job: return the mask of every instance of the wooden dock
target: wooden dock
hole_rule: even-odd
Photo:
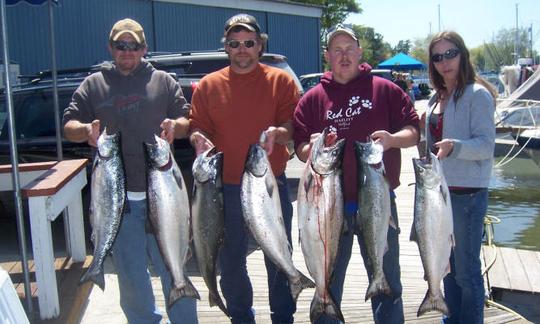
[[[91,261],[90,252],[85,263],[73,263],[60,252],[62,235],[62,224],[57,224],[53,230],[55,239],[56,275],[59,288],[60,308],[60,315],[57,319],[45,321],[34,320],[33,323],[46,324],[82,323],[87,324],[109,324],[128,323],[119,306],[118,283],[109,259],[105,265],[106,288],[104,292],[90,285],[77,286],[78,280]],[[411,158],[417,156],[417,150],[412,148],[403,151],[401,185],[396,191],[400,228],[400,260],[402,275],[404,311],[406,323],[440,323],[440,314],[433,312],[417,318],[416,313],[427,289],[427,284],[423,279],[423,271],[416,243],[408,241],[413,217],[414,186],[409,186],[414,180]],[[363,297],[367,288],[367,277],[357,243],[355,243],[346,278],[342,308],[347,323],[373,323],[370,302],[364,302]],[[533,264],[529,261],[522,261],[524,252],[519,251],[517,256],[508,256],[507,249],[499,248],[497,261],[490,271],[488,280],[495,290],[499,287],[498,282],[504,282],[513,289],[526,291],[525,286],[537,287],[539,278],[536,270],[524,269],[525,273],[518,274],[516,279],[513,273],[497,278],[500,269],[514,269],[515,265],[520,263]],[[248,256],[248,269],[254,289],[254,305],[257,323],[270,323],[267,284],[262,251],[257,249]],[[23,304],[25,303],[21,265],[14,256],[16,249],[15,228],[7,228],[6,223],[2,227],[7,234],[2,234],[2,241],[9,235],[9,245],[3,244],[11,256],[2,260],[1,266],[9,272]],[[199,320],[201,324],[228,323],[227,319],[216,306],[211,308],[208,303],[208,291],[201,277],[193,269],[189,275],[202,298],[198,305]],[[509,313],[494,307],[485,307],[485,323],[529,323]],[[309,323],[309,309],[314,289],[307,289],[299,295],[295,323]],[[293,158],[289,163],[287,170],[294,208],[296,209],[296,188],[304,164]],[[293,259],[295,264],[303,273],[308,274],[298,241],[296,210],[293,219]],[[165,300],[161,292],[159,278],[152,278],[156,299],[159,307],[164,311]],[[39,294],[35,282],[33,259],[30,257],[30,266],[34,309],[38,308],[35,296]],[[540,263],[539,252],[535,252],[536,262]],[[524,283],[525,277],[530,283]],[[490,258],[486,251],[485,258]]]
[[[440,323],[441,314],[433,312],[417,318],[416,313],[427,289],[427,284],[423,279],[423,270],[416,243],[408,241],[413,217],[414,186],[407,186],[415,181],[411,158],[417,156],[416,148],[403,150],[402,162],[401,186],[396,190],[400,229],[400,260],[402,275],[404,311],[406,323]],[[343,300],[341,307],[347,323],[373,323],[370,301],[365,302],[363,297],[367,288],[368,280],[357,243],[355,243],[346,278]],[[118,287],[115,274],[106,269],[106,288],[104,292],[99,289],[93,289],[80,322],[84,324],[114,324],[127,322],[118,304]],[[262,250],[256,250],[248,256],[248,268],[254,291],[254,305],[257,323],[270,323],[266,274]],[[208,291],[201,277],[192,275],[191,279],[201,295],[201,300],[198,304],[199,323],[204,324],[228,323],[227,319],[217,307],[211,308],[208,303]],[[493,307],[485,307],[485,323],[529,323],[509,313]],[[295,323],[309,323],[309,309],[314,289],[306,289],[299,296],[295,318]],[[308,274],[298,241],[296,215],[293,219],[293,260],[298,269],[304,273]],[[296,200],[295,198],[297,182],[304,164],[293,158],[289,163],[287,170],[292,189],[293,204],[296,209]],[[164,310],[165,301],[160,288],[159,278],[153,278],[154,291],[159,307]]]

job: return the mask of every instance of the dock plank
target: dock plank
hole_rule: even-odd
[[[522,261],[519,256],[516,249],[500,247],[499,250],[499,254],[504,264],[509,281],[511,290],[530,291],[532,290],[532,288],[526,274]]]
[[[518,249],[517,252],[522,264],[524,265],[524,269],[531,288],[531,293],[540,293],[540,261],[539,259],[540,253],[533,251]]]
[[[508,289],[511,285],[508,274],[507,275],[507,270],[503,263],[500,255],[499,248],[495,246],[484,246],[482,249],[485,262],[487,264],[488,268],[494,257],[494,262],[488,270],[488,274],[487,278],[488,282],[491,287],[505,287]]]

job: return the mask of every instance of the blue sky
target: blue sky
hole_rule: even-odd
[[[439,1],[413,0],[400,1],[394,0],[359,0],[363,13],[350,15],[345,22],[372,27],[383,36],[385,41],[394,46],[401,40],[421,38],[425,37],[429,34],[430,30],[434,33],[439,30],[438,6],[440,5],[440,22],[442,30],[447,29],[456,30],[464,39],[467,46],[471,48],[481,45],[485,41],[490,41],[495,34],[502,28],[514,28],[516,24],[516,4],[518,4],[518,23],[520,28],[529,28],[532,23],[533,37],[533,47],[540,52],[540,0],[520,0],[516,1],[498,0],[443,0]]]

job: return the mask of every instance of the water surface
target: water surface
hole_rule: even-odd
[[[503,166],[494,166],[492,177],[490,184],[488,214],[499,218],[502,223],[494,225],[494,240],[497,245],[531,250],[540,251],[540,168],[529,159],[515,159]]]

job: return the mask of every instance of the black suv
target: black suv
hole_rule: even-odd
[[[49,71],[37,75],[29,82],[12,88],[19,160],[20,163],[56,160],[56,149],[52,83]],[[179,81],[187,101],[191,101],[192,93],[196,84],[204,75],[222,68],[230,64],[227,55],[224,51],[208,51],[204,52],[158,53],[149,53],[146,58],[155,68],[167,71]],[[100,64],[87,69],[58,71],[58,87],[60,114],[67,107],[75,90],[86,76],[99,70]],[[7,110],[5,104],[5,97],[3,93],[0,97],[0,164],[10,164],[9,137],[7,126]],[[175,140],[174,149],[177,162],[186,169],[190,168],[195,153],[186,139]],[[65,159],[82,158],[92,158],[90,147],[85,143],[73,143],[63,139],[63,152]],[[291,74],[296,82],[298,89],[302,91],[301,85],[292,69],[288,65],[285,56],[265,53],[259,60],[263,63],[283,69]]]

